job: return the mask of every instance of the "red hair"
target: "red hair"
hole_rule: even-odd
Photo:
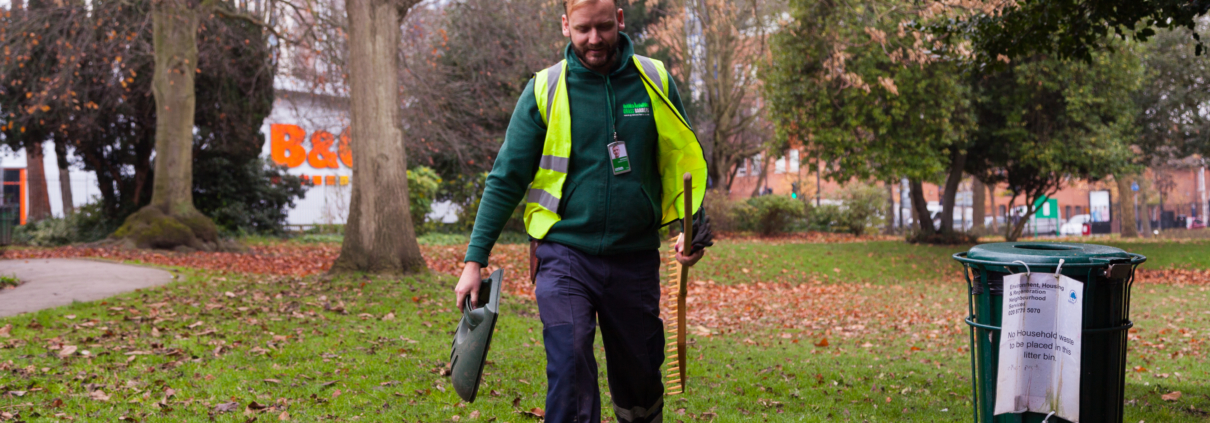
[[[569,15],[575,10],[585,3],[593,3],[604,0],[562,0],[565,9],[565,13]],[[616,0],[607,0],[613,3],[616,8],[617,3]]]

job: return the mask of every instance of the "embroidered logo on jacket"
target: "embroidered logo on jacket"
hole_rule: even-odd
[[[623,117],[651,116],[652,110],[648,102],[644,102],[640,103],[629,103],[623,104]]]

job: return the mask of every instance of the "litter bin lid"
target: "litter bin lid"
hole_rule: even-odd
[[[1132,258],[1130,254],[1119,248],[1101,245],[1074,243],[1016,242],[982,244],[972,247],[967,256],[972,259],[1009,264],[1014,261],[1022,261],[1028,264],[1055,265],[1063,258],[1065,264],[1086,263],[1102,263],[1107,264],[1124,260],[1128,261]]]

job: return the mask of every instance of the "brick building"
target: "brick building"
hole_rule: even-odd
[[[1116,233],[1120,231],[1121,222],[1117,215],[1122,201],[1134,208],[1139,219],[1147,216],[1155,228],[1187,227],[1195,218],[1207,223],[1208,196],[1206,180],[1210,175],[1200,157],[1191,157],[1166,166],[1147,169],[1137,183],[1139,191],[1130,191],[1123,196],[1113,178],[1100,181],[1070,180],[1051,198],[1057,201],[1059,217],[1063,222],[1080,215],[1095,216],[1107,221],[1105,230]],[[763,193],[786,195],[796,191],[799,196],[808,199],[818,198],[823,204],[835,203],[843,184],[819,176],[818,167],[827,164],[816,164],[795,148],[771,161],[758,155],[739,164],[729,192],[729,199],[739,200]],[[1025,206],[1025,199],[1020,197],[1013,200],[1010,192],[999,185],[983,204],[986,217],[996,216],[998,223],[1012,218],[1015,209],[1019,210]],[[975,185],[969,176],[960,186],[955,211],[955,223],[966,221],[969,227],[973,215],[972,190]],[[887,195],[895,202],[895,208],[911,219],[909,199],[903,193],[904,184],[894,180]],[[923,187],[930,210],[941,211],[941,187],[926,182]],[[875,182],[885,188],[886,182]]]

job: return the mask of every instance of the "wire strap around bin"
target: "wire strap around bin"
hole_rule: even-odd
[[[1127,321],[1126,324],[1120,326],[1105,328],[1087,329],[1083,330],[1083,333],[1098,333],[1111,332],[1124,331],[1129,329],[1133,327],[1134,325],[1133,321]]]
[[[1001,329],[1000,327],[987,325],[975,322],[972,319],[976,317],[973,315],[966,317],[965,322],[970,326],[971,326],[994,331],[1000,331]]]
[[[1031,275],[1031,271],[1028,265],[1028,264],[1021,260],[1016,260],[1012,262],[1013,264],[1018,263],[1022,264],[1025,268],[1027,277]]]
[[[1098,333],[1122,331],[1132,328],[1134,324],[1132,321],[1128,321],[1123,325],[1106,328],[1083,329],[1081,333]],[[964,320],[970,326],[993,331],[1000,331],[1002,327],[988,325],[975,322],[974,320],[975,316],[971,315]]]

